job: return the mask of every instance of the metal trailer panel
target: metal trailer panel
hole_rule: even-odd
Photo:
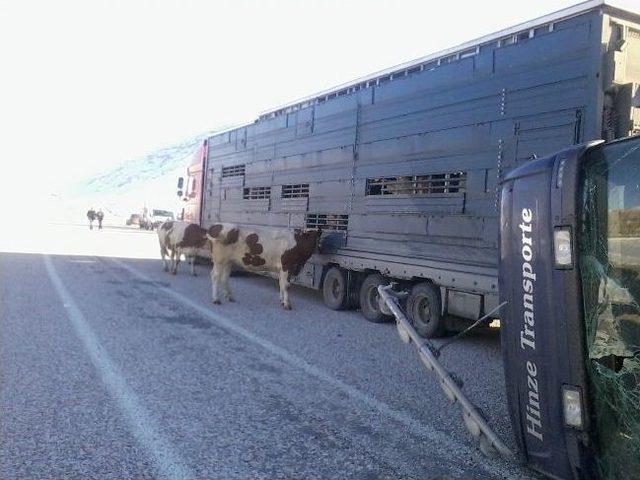
[[[570,25],[574,20],[588,11],[597,11],[616,16],[625,16],[633,19],[637,24],[640,17],[640,12],[634,12],[618,7],[615,1],[607,0],[588,0],[541,17],[525,22],[432,54],[394,66],[314,94],[261,113],[259,119],[270,118],[301,109],[340,95],[358,90],[370,84],[376,85],[381,79],[402,77],[413,72],[432,68],[433,65],[438,65],[443,61],[448,62],[452,58],[457,59],[466,58],[480,52],[492,49],[496,43],[502,45],[530,36],[536,36],[542,33],[554,30],[559,25]]]
[[[469,56],[401,76],[283,115],[268,118],[210,138],[203,222],[206,226],[218,221],[301,228],[323,222],[334,235],[329,254],[315,256],[297,280],[318,289],[323,265],[331,262],[355,270],[375,270],[399,279],[427,278],[450,290],[482,294],[485,313],[497,303],[498,244],[497,183],[510,169],[573,144],[600,136],[600,118],[603,17],[597,9],[555,23],[551,28],[531,29],[511,41],[480,46]],[[304,197],[286,198],[295,185],[307,188]],[[242,175],[229,176],[229,167],[243,168]],[[252,199],[258,193],[266,198]]]

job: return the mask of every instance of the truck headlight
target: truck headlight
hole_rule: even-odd
[[[563,405],[565,425],[579,429],[583,429],[583,422],[582,401],[580,389],[576,387],[565,385],[563,387]]]
[[[570,227],[559,227],[554,230],[554,249],[555,263],[556,267],[565,268],[572,268],[572,255],[571,232]]]

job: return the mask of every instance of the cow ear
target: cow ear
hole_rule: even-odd
[[[207,236],[211,237],[212,239],[216,239],[220,234],[223,228],[223,226],[219,224],[215,224],[211,226],[210,226],[208,230],[205,232],[207,232]]]

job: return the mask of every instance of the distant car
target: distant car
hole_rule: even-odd
[[[173,212],[165,210],[154,209],[150,210],[150,215],[146,216],[142,216],[139,222],[140,228],[151,230],[155,229],[164,222],[175,219]]]
[[[139,225],[140,223],[140,218],[141,218],[140,214],[131,214],[131,215],[126,221],[126,225],[128,226],[135,225]]]

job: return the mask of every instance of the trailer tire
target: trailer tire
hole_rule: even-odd
[[[360,306],[361,312],[368,321],[375,323],[385,323],[391,321],[393,317],[385,314],[380,310],[379,303],[379,296],[377,287],[380,285],[385,285],[389,283],[383,276],[377,273],[367,275],[361,286],[359,296]]]
[[[325,305],[334,310],[343,310],[349,307],[349,289],[347,273],[344,269],[333,266],[327,271],[324,278],[322,290],[323,290],[323,298]]]
[[[410,320],[418,334],[424,338],[436,338],[444,336],[446,332],[445,320],[441,313],[441,302],[438,290],[433,284],[426,282],[415,284],[407,300],[407,313]]]

